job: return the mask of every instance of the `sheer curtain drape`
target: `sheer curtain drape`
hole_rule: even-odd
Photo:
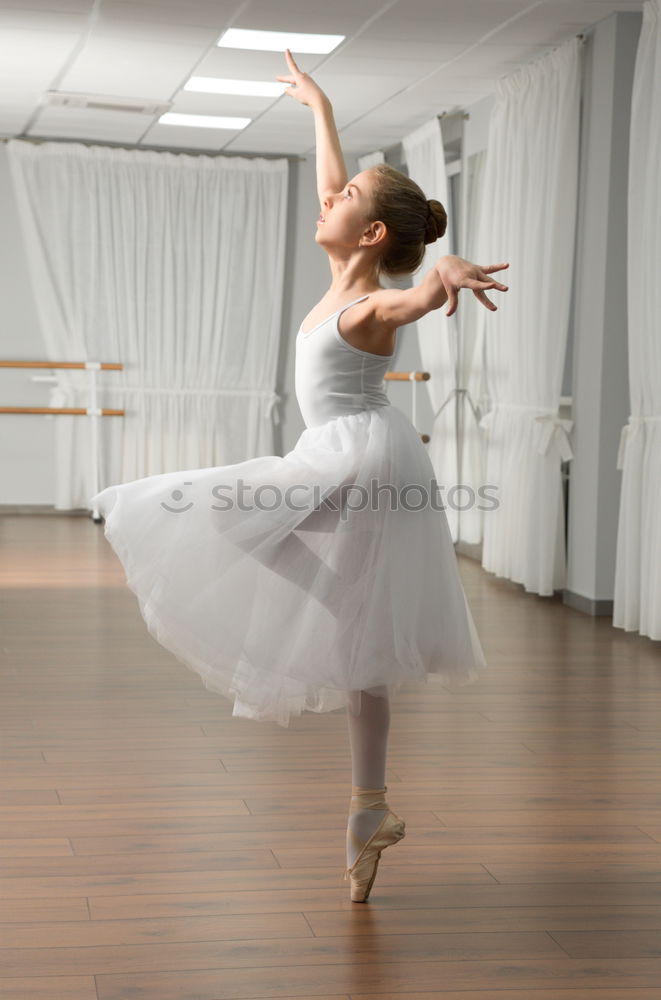
[[[458,479],[457,427],[456,412],[456,388],[458,384],[458,334],[457,313],[450,317],[446,317],[447,305],[430,312],[416,321],[420,354],[423,369],[429,372],[431,377],[427,385],[434,416],[428,449],[443,502],[446,506],[447,519],[453,541],[458,537],[457,505],[452,491]],[[422,266],[412,278],[412,286],[420,284],[426,274],[442,256],[450,252],[453,214],[447,177],[440,119],[434,118],[403,138],[402,143],[409,176],[420,186],[427,198],[439,200],[445,207],[448,217],[448,227],[443,238],[427,246]]]
[[[573,37],[569,42],[498,82],[489,130],[477,255],[480,263],[510,262],[510,269],[495,276],[509,285],[509,291],[497,300],[497,312],[482,310],[490,410],[480,423],[487,430],[485,480],[499,505],[485,514],[482,565],[488,570],[522,584],[527,591],[550,596],[565,580],[564,513],[560,463],[573,457],[568,437],[571,423],[558,417],[568,327],[574,252],[578,179],[581,41]]]
[[[637,630],[653,639],[661,639],[661,305],[659,293],[661,267],[661,0],[651,0],[643,5],[643,16],[636,57],[632,95],[628,187],[628,352],[631,413],[621,435],[618,466],[622,473],[616,560],[613,624],[628,631]]]
[[[273,419],[277,420],[275,382],[281,323],[287,203],[288,160],[198,156],[50,142],[38,145],[13,139],[8,145],[9,160],[47,356],[53,360],[121,361],[124,371],[100,374],[100,406],[125,409],[125,417],[100,417],[103,462],[99,472],[99,488],[163,472],[228,464],[273,452]],[[88,417],[58,416],[54,419],[57,475],[55,507],[61,509],[86,507],[92,491]],[[86,373],[59,371],[49,405],[88,406]]]
[[[483,349],[485,328],[481,314],[486,308],[468,289],[460,292],[460,305],[456,314],[459,327],[459,387],[461,406],[458,432],[460,455],[459,478],[463,488],[457,493],[459,540],[474,544],[482,542],[485,499],[483,495],[484,481],[484,436],[479,425],[480,413],[487,408]],[[467,214],[465,232],[466,246],[460,250],[462,256],[481,265],[492,263],[479,257],[477,245],[481,215],[486,150],[465,158],[468,173]],[[496,279],[508,284],[508,270],[494,274]],[[500,307],[500,293],[488,291],[488,297]]]

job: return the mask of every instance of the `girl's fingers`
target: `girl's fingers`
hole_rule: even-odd
[[[508,286],[493,280],[491,281],[478,279],[475,281],[475,285],[481,284],[485,287],[489,287],[496,288],[502,291],[508,290]]]
[[[473,289],[474,294],[485,306],[493,311],[497,310],[497,306],[494,305],[483,292],[478,289]]]
[[[294,69],[298,72],[300,72],[291,53],[292,52],[288,49],[285,50],[287,60]]]
[[[467,279],[464,287],[468,287],[474,289],[481,288],[497,288],[503,290],[507,290],[507,286],[502,285],[495,281],[482,281],[478,279]]]
[[[505,290],[507,290],[506,286],[500,286],[498,282],[481,282],[474,279],[468,279],[465,285],[455,287],[451,284],[448,289],[448,295],[446,316],[450,316],[456,311],[458,302],[457,292],[459,287],[468,287],[484,306],[492,311],[497,311],[497,306],[488,298],[483,289],[486,288],[497,288],[501,287]]]

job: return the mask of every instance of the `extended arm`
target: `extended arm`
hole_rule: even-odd
[[[385,289],[371,294],[375,318],[379,324],[395,329],[416,321],[429,312],[440,307],[447,301],[448,295],[438,269],[434,267],[428,271],[420,284],[410,289],[401,290],[395,289]]]
[[[489,278],[489,273],[510,266],[503,264],[481,267],[455,255],[445,255],[428,271],[420,284],[408,290],[384,289],[372,294],[375,319],[386,327],[396,328],[415,321],[434,309],[438,309],[449,299],[450,305],[446,315],[451,315],[457,308],[457,293],[460,287],[471,288],[478,299],[488,308],[494,311],[498,308],[486,297],[484,290],[488,287],[507,292],[507,286]]]

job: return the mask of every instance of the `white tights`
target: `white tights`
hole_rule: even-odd
[[[386,760],[390,722],[390,706],[386,686],[380,686],[361,693],[361,714],[354,714],[348,707],[347,714],[352,760],[352,785],[373,789],[382,789],[385,785]],[[350,814],[347,826],[365,843],[383,820],[383,809],[361,809]],[[347,830],[347,867],[351,866],[360,849],[355,844]]]

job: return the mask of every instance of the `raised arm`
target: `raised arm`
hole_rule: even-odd
[[[448,316],[453,314],[457,307],[457,293],[460,288],[471,288],[476,297],[490,310],[498,309],[483,292],[490,287],[506,292],[508,287],[488,278],[489,273],[508,267],[508,263],[481,267],[455,255],[445,255],[431,268],[421,283],[408,290],[385,289],[372,293],[370,297],[376,319],[384,325],[395,328],[413,322],[449,301]],[[288,48],[285,52],[290,71],[290,75],[280,75],[275,78],[292,85],[283,92],[313,109],[316,135],[317,187],[321,205],[327,193],[336,193],[344,187],[348,178],[329,99],[312,78],[298,68]]]
[[[283,92],[311,108],[314,114],[316,141],[316,161],[318,197],[322,206],[326,194],[341,191],[347,181],[348,177],[336,127],[331,103],[327,96],[310,76],[299,69],[289,49],[285,49],[285,53],[290,71],[289,75],[276,76],[277,79],[294,85]]]
[[[319,104],[314,106],[314,115],[316,142],[316,158],[317,190],[320,203],[323,207],[325,196],[329,193],[335,193],[342,190],[348,181],[348,177],[330,101],[324,95],[324,99]]]

